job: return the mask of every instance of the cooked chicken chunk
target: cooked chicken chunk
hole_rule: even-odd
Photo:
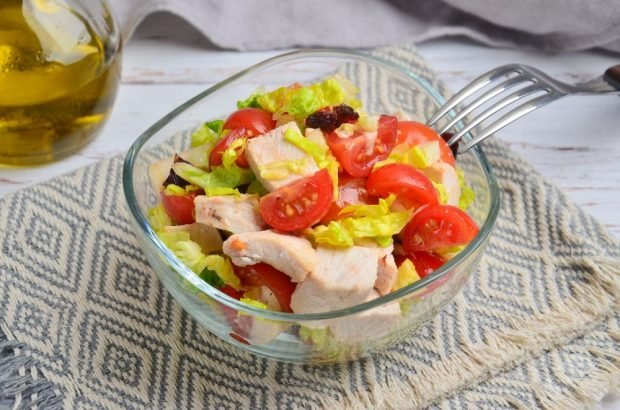
[[[379,252],[379,248],[371,248],[354,246],[346,249],[335,249],[323,247],[318,247],[316,252],[317,262],[316,267],[305,280],[298,285],[291,298],[291,308],[296,313],[315,313],[339,309],[358,304],[366,300],[376,281]]]
[[[289,122],[261,136],[250,139],[247,144],[246,155],[249,164],[259,180],[268,191],[274,191],[299,179],[315,174],[319,169],[313,158],[301,149],[285,140],[285,133],[288,128],[300,133],[299,128],[295,122]],[[294,172],[284,172],[284,176],[275,178],[266,175],[266,169],[275,165],[284,164],[285,161],[299,161],[301,169]]]
[[[442,184],[445,188],[448,199],[447,204],[457,206],[458,204],[461,193],[461,189],[459,183],[458,176],[454,167],[444,162],[437,162],[427,168],[420,170],[423,172],[434,182]]]
[[[202,195],[196,197],[194,201],[195,205],[195,214],[196,222],[234,233],[239,233],[260,231],[265,229],[266,225],[262,219],[258,210],[259,203],[257,195],[225,196],[206,196]]]
[[[197,243],[202,249],[204,253],[209,253],[219,251],[221,251],[223,242],[219,233],[216,228],[199,223],[174,226],[168,226],[164,228],[164,232],[184,231],[188,232],[192,241]]]
[[[309,241],[303,238],[277,233],[273,231],[261,231],[259,232],[247,232],[230,236],[223,244],[223,252],[231,258],[233,264],[240,266],[252,265],[261,262],[268,264],[288,275],[293,282],[302,282],[310,272],[314,270],[317,262],[317,255]]]
[[[380,253],[379,255],[377,276],[374,286],[381,296],[390,293],[396,280],[398,274],[398,270],[392,253],[394,246],[390,246],[385,248],[379,248]]]
[[[380,338],[386,335],[392,331],[401,315],[401,310],[398,302],[392,302],[392,303],[374,308],[355,315],[335,320],[329,322],[329,326],[333,335],[336,340],[344,342],[355,342]],[[377,298],[380,296],[376,291],[372,290],[365,301],[369,301]]]

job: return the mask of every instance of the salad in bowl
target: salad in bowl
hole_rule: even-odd
[[[159,277],[189,312],[196,303],[208,304],[208,327],[218,335],[259,354],[289,360],[335,361],[356,357],[404,337],[413,326],[409,319],[418,304],[459,274],[445,269],[480,236],[479,222],[467,212],[477,196],[466,182],[466,172],[456,163],[456,153],[437,132],[399,110],[392,112],[369,112],[364,106],[358,86],[341,74],[333,73],[313,82],[297,82],[273,88],[263,87],[240,98],[227,115],[208,120],[186,137],[190,146],[146,164],[149,189],[156,199],[145,212],[152,238],[173,258],[160,257],[157,266],[166,265],[179,273]],[[431,302],[433,312],[448,300],[446,296]],[[430,280],[435,271],[447,270],[439,280]]]

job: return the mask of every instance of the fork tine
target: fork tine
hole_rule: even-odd
[[[486,92],[468,105],[446,125],[437,133],[441,134],[447,131],[466,116],[481,105],[503,92],[527,81],[532,79],[524,74],[521,74],[516,77],[512,78],[497,85],[497,86]]]
[[[519,118],[559,98],[559,94],[551,92],[551,93],[537,97],[509,112],[504,115],[499,119],[485,128],[473,139],[466,144],[460,151],[462,153],[470,149],[474,146]]]
[[[521,98],[525,97],[539,91],[546,91],[538,85],[534,84],[532,85],[518,90],[507,96],[491,107],[479,115],[470,123],[450,138],[447,142],[448,145],[452,145],[458,141],[471,130],[487,118]]]
[[[456,94],[443,105],[438,112],[437,111],[427,123],[428,126],[431,126],[447,113],[469,96],[483,87],[498,77],[508,74],[512,72],[522,73],[523,69],[516,65],[505,65],[492,70],[482,75],[475,80]]]

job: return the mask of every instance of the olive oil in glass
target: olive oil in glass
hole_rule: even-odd
[[[94,138],[111,111],[120,78],[120,40],[115,22],[103,0],[0,0],[0,165],[32,165],[53,161],[74,153]]]

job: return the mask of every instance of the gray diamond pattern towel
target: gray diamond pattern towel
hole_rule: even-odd
[[[500,142],[492,139],[484,146],[502,188],[502,210],[488,251],[462,293],[433,320],[397,346],[366,359],[333,366],[312,367],[269,361],[238,350],[208,334],[175,304],[146,263],[131,229],[120,182],[122,158],[107,160],[0,199],[0,407],[9,400],[16,407],[67,408],[421,408],[585,408],[620,386],[620,246],[602,226],[576,206]],[[378,53],[411,69],[444,90],[411,47],[383,49]]]

